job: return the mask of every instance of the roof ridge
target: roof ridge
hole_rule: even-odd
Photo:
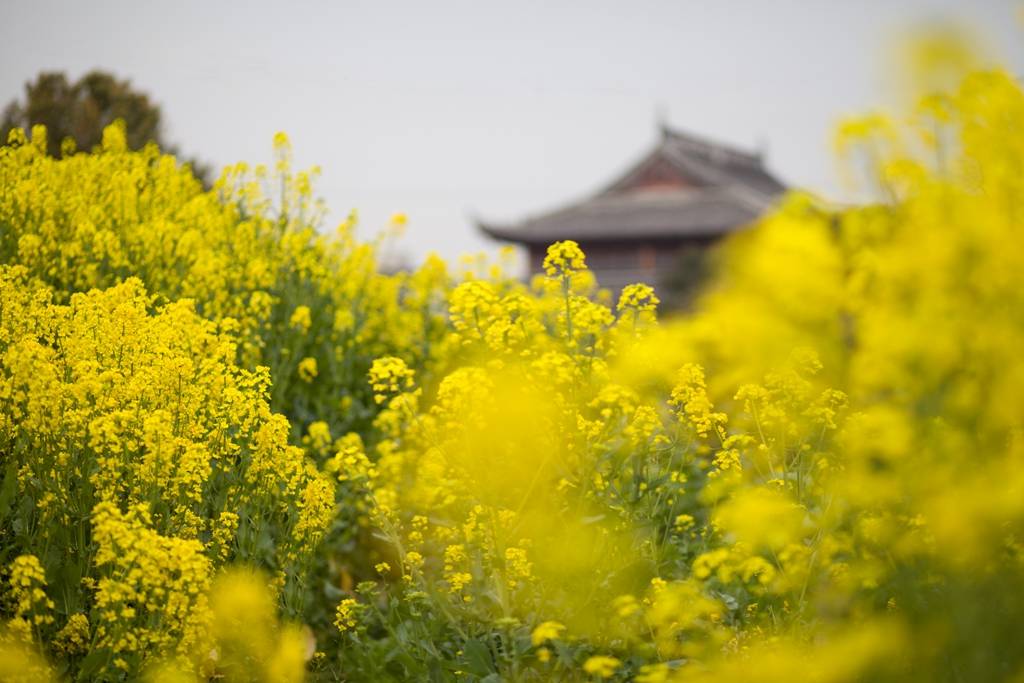
[[[768,207],[772,205],[777,198],[748,186],[731,183],[720,187],[719,190],[733,197],[752,210],[763,211]]]
[[[674,143],[685,151],[692,151],[705,156],[712,160],[737,162],[746,165],[762,168],[764,160],[762,154],[758,151],[748,151],[734,145],[720,142],[663,124],[661,130],[664,141]]]

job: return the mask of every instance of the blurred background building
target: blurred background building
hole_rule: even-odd
[[[684,304],[702,279],[708,248],[721,238],[753,223],[784,191],[786,186],[767,170],[761,154],[732,147],[662,125],[658,144],[625,172],[594,195],[564,207],[508,225],[478,220],[479,229],[493,238],[522,245],[527,249],[530,274],[541,273],[546,247],[554,241],[572,239],[581,245],[600,285],[616,292],[626,285],[637,282],[653,284],[664,301],[676,305]]]

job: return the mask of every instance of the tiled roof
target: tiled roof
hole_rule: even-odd
[[[665,129],[657,147],[623,175],[596,195],[560,209],[505,226],[480,221],[481,229],[493,237],[508,241],[540,244],[562,239],[593,241],[711,237],[729,233],[752,222],[785,190],[785,186],[765,169],[760,156],[701,139],[694,136]],[[637,179],[649,165],[658,162],[667,162],[687,181],[686,186],[636,187]]]

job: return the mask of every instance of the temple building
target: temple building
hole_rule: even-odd
[[[579,242],[600,285],[615,291],[632,282],[654,283],[660,297],[678,305],[686,300],[700,280],[707,247],[731,233],[750,225],[783,193],[786,187],[765,168],[762,156],[664,127],[658,144],[634,166],[591,197],[511,225],[477,222],[481,230],[495,239],[524,245],[528,251],[530,274],[541,272],[547,246],[554,241],[569,239]]]

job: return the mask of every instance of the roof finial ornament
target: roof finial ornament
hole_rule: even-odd
[[[668,138],[671,132],[668,122],[668,106],[663,102],[659,102],[655,108],[656,126],[662,138],[664,139]]]
[[[759,162],[763,162],[767,161],[769,150],[769,138],[763,134],[758,136],[756,146],[756,156]]]

